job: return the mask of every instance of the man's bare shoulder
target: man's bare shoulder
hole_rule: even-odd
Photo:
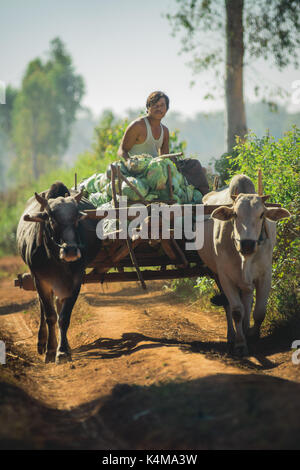
[[[138,118],[130,123],[128,127],[128,128],[133,129],[143,129],[145,126],[144,118],[142,117],[140,118]]]
[[[164,136],[167,137],[169,136],[169,129],[163,124],[162,123],[163,133],[164,131]]]

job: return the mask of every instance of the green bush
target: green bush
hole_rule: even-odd
[[[245,143],[239,142],[235,148],[236,156],[230,159],[231,170],[230,177],[238,173],[245,173],[257,184],[258,169],[262,169],[262,178],[264,193],[271,195],[268,201],[280,204],[291,212],[291,218],[277,222],[277,242],[273,256],[273,277],[272,288],[268,304],[267,315],[267,323],[273,327],[284,324],[298,325],[300,321],[300,288],[299,284],[300,274],[300,260],[299,256],[300,238],[299,226],[300,204],[300,178],[299,174],[300,166],[300,129],[295,127],[277,141],[270,135],[259,138],[252,134],[248,135]]]

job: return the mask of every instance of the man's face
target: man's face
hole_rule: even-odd
[[[165,98],[163,97],[156,102],[156,103],[151,105],[148,109],[148,115],[156,119],[162,119],[165,115],[167,111],[167,107]]]

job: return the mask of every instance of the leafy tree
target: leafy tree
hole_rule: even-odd
[[[176,13],[166,15],[173,26],[174,34],[183,29],[183,52],[194,52],[193,60],[191,64],[195,73],[199,73],[211,68],[215,71],[216,79],[225,76],[227,151],[230,153],[235,144],[235,136],[244,138],[247,132],[243,82],[244,82],[244,66],[259,58],[272,59],[280,70],[292,63],[298,68],[298,48],[300,44],[300,4],[298,0],[262,0],[258,2],[247,0],[176,0],[178,4],[178,9]],[[225,58],[225,74],[221,72]]]
[[[58,37],[51,41],[50,58],[45,67],[45,71],[52,86],[55,105],[55,110],[59,118],[57,122],[56,131],[56,136],[60,153],[64,152],[68,145],[72,123],[75,121],[76,113],[80,107],[80,103],[84,92],[84,82],[82,77],[76,74],[72,62],[71,56],[66,52],[64,44]]]
[[[58,163],[67,147],[70,135],[70,130],[80,104],[84,89],[83,80],[81,76],[75,74],[71,58],[67,53],[63,44],[60,39],[56,38],[51,43],[49,60],[45,63],[38,58],[29,63],[22,84],[22,88],[18,94],[13,107],[12,132],[17,154],[17,158],[13,169],[22,181],[26,174],[27,180],[36,179],[44,172]]]

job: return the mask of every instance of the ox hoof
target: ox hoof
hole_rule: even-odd
[[[235,356],[240,358],[245,357],[249,355],[249,353],[247,345],[241,345],[239,346],[235,346],[233,354]]]
[[[45,363],[55,362],[56,355],[56,351],[50,351],[52,352],[47,352],[45,356]]]
[[[61,364],[69,362],[73,361],[70,353],[62,352],[58,352],[56,355],[56,364]]]
[[[251,329],[250,327],[248,331],[247,332],[247,339],[253,343],[257,342],[258,341],[260,337],[260,332],[256,329],[258,328],[253,327]]]

